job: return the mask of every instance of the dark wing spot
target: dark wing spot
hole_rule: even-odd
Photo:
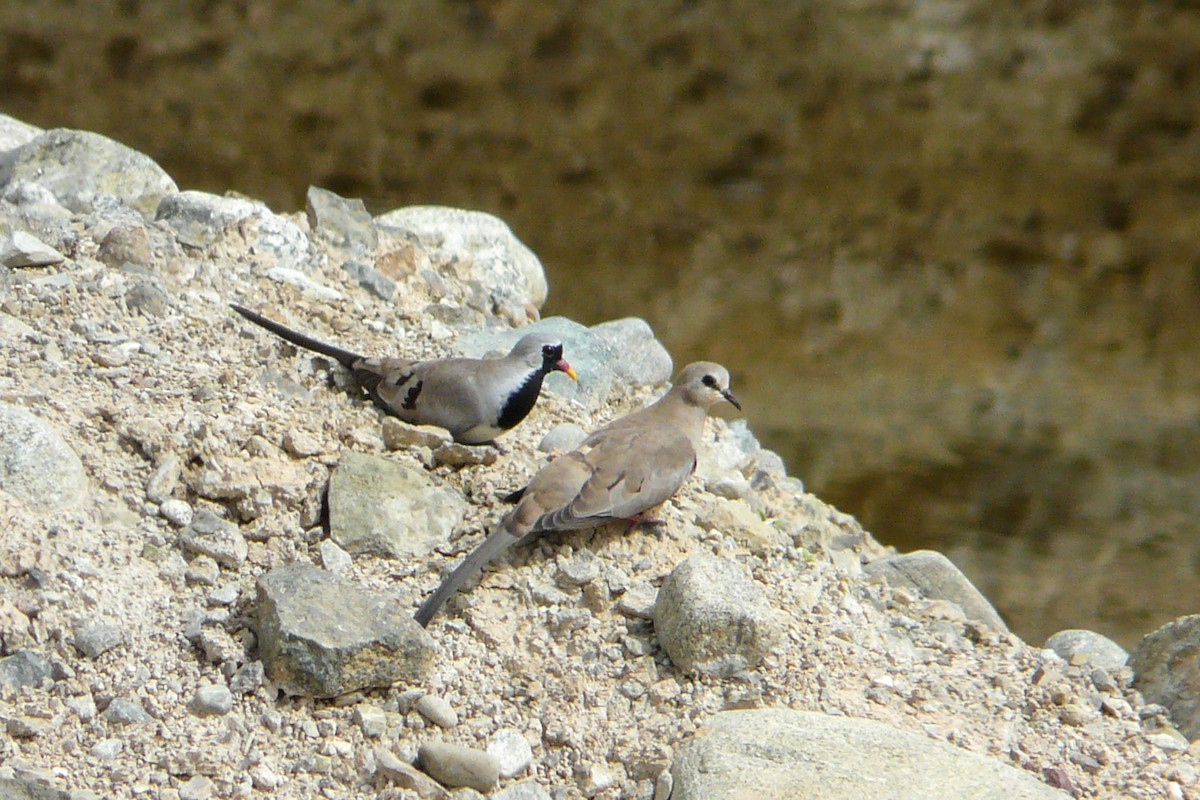
[[[395,373],[389,378],[388,382],[393,386],[399,386],[405,383],[413,377],[413,374],[410,370],[409,372],[399,373]]]
[[[409,389],[402,403],[402,407],[407,410],[414,410],[416,402],[419,396],[423,386],[423,381],[419,380]]]

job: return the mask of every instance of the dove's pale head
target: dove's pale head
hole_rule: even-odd
[[[677,377],[675,384],[681,390],[683,398],[686,403],[706,410],[722,401],[729,402],[741,411],[740,403],[730,388],[730,377],[728,371],[720,365],[712,362],[695,362],[686,366]]]
[[[563,345],[561,339],[550,334],[539,332],[525,334],[514,346],[507,357],[520,360],[532,369],[539,369],[544,373],[559,371],[566,373],[573,381],[577,379],[576,372],[563,357]]]

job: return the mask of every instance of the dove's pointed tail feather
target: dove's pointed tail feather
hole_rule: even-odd
[[[360,355],[321,341],[289,328],[277,322],[237,304],[230,303],[231,307],[245,318],[297,346],[326,356],[335,360],[347,369],[354,370],[354,365],[365,358]]]
[[[423,627],[427,626],[433,617],[445,602],[466,583],[476,576],[482,569],[507,548],[518,541],[518,537],[509,532],[503,525],[499,526],[446,577],[433,594],[428,597],[415,614],[416,621]]]

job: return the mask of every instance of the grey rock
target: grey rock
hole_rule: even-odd
[[[376,296],[386,301],[390,301],[394,295],[397,287],[395,282],[372,267],[360,261],[350,260],[342,263],[342,269],[362,286]]]
[[[144,710],[140,704],[125,698],[115,698],[103,712],[103,717],[112,722],[120,724],[134,724],[154,721],[152,717]]]
[[[17,777],[11,778],[0,778],[0,796],[8,800],[73,800],[72,793],[57,788],[38,780]],[[0,114],[0,122],[5,118]],[[0,128],[0,137],[4,133]],[[4,144],[0,139],[0,145]]]
[[[148,275],[150,268],[155,265],[156,259],[150,235],[139,216],[125,224],[115,225],[104,235],[97,253],[97,259],[111,268],[127,270],[136,274]]]
[[[740,797],[770,800],[918,800],[953,797],[957,800],[1066,800],[1069,796],[1049,786],[1030,773],[993,759],[871,720],[840,717],[783,708],[720,712],[678,750],[672,768],[673,800],[705,800]]]
[[[395,210],[375,218],[376,226],[415,238],[436,253],[435,262],[453,263],[459,280],[476,282],[486,288],[486,299],[490,307],[479,307],[479,311],[489,314],[498,312],[516,324],[527,319],[527,307],[541,308],[548,296],[548,286],[542,265],[534,253],[519,240],[502,220],[486,213],[439,206],[415,206]]]
[[[527,780],[512,785],[491,796],[495,800],[552,800],[552,795],[534,780]]]
[[[251,693],[264,684],[265,678],[265,670],[262,662],[255,660],[247,663],[238,668],[230,680],[230,690],[235,693],[242,694]]]
[[[214,795],[216,787],[212,780],[203,775],[195,775],[187,781],[181,784],[178,791],[180,800],[210,800]]]
[[[654,627],[659,641],[674,663],[682,670],[727,675],[750,669],[758,664],[777,636],[777,624],[773,613],[756,584],[735,563],[706,554],[689,557],[672,570],[658,593],[654,611]]]
[[[329,572],[339,574],[352,566],[352,557],[332,540],[326,539],[321,541],[318,547],[322,565]]]
[[[413,792],[420,798],[427,800],[449,800],[451,794],[427,776],[402,760],[389,750],[381,746],[374,751],[374,756],[377,774],[399,787]]]
[[[1159,704],[1167,709],[1174,724],[1190,741],[1200,738],[1200,671],[1196,667],[1200,654],[1200,615],[1190,615],[1178,618],[1144,637],[1129,655],[1128,664],[1133,672],[1133,686],[1141,691],[1147,702]]]
[[[361,199],[347,199],[327,190],[311,185],[306,193],[306,212],[310,228],[327,244],[342,251],[355,259],[374,256],[378,239],[372,216]]]
[[[77,213],[88,213],[102,196],[110,195],[147,217],[153,215],[161,199],[178,188],[173,180],[150,158],[108,138],[91,132],[55,128],[43,133],[17,148],[0,153],[0,188],[18,180],[30,181],[49,189],[62,205]]]
[[[224,685],[206,685],[199,688],[192,702],[192,709],[200,716],[222,716],[229,713],[233,706],[233,693]]]
[[[0,402],[0,489],[26,501],[39,510],[57,510],[75,507],[86,497],[88,489],[87,477],[79,457],[52,425],[20,406]]]
[[[606,344],[609,352],[613,354],[612,369],[619,380],[630,385],[657,385],[670,380],[673,375],[673,361],[668,351],[656,338],[650,325],[642,318],[628,317],[597,324],[590,329],[591,333]]]
[[[458,715],[454,708],[445,700],[438,695],[430,694],[424,694],[414,705],[415,710],[431,722],[443,728],[451,728],[457,725],[459,721]]]
[[[590,550],[580,549],[569,557],[557,559],[557,572],[556,577],[561,585],[573,587],[581,586],[591,582],[598,578],[601,571],[601,561]]]
[[[26,231],[13,231],[9,236],[0,235],[0,264],[12,268],[39,267],[55,265],[64,261],[65,257],[55,249]]]
[[[140,281],[132,286],[125,294],[125,302],[128,308],[141,313],[149,317],[163,317],[169,309],[170,299],[165,289],[157,283],[152,281]]]
[[[364,736],[370,738],[379,738],[387,731],[387,716],[384,710],[376,706],[365,703],[360,703],[355,708],[353,717],[354,721],[360,728]]]
[[[184,549],[192,553],[209,557],[221,565],[231,569],[236,569],[247,559],[248,545],[237,525],[222,519],[207,509],[197,511],[188,527],[181,533],[180,542]]]
[[[110,760],[117,757],[123,749],[124,745],[123,740],[116,738],[107,738],[99,741],[88,751],[92,757],[103,760]]]
[[[449,435],[444,429],[433,426],[409,424],[391,416],[386,416],[382,422],[381,431],[385,447],[389,450],[396,450],[420,447],[436,449],[451,441]]]
[[[234,604],[237,600],[239,596],[239,588],[235,585],[230,584],[216,588],[207,595],[206,600],[210,606],[228,606]]]
[[[42,129],[19,120],[7,115],[0,114],[0,151],[7,151],[23,145],[32,140],[42,133]]]
[[[198,248],[210,247],[236,228],[238,236],[244,236],[254,257],[282,268],[304,272],[315,267],[310,241],[303,230],[293,222],[272,212],[263,202],[238,198],[224,197],[196,191],[186,191],[167,195],[157,207],[157,219],[171,229],[181,243]]]
[[[433,461],[436,466],[448,466],[455,469],[459,469],[467,466],[490,465],[495,463],[498,457],[496,450],[490,447],[469,446],[453,442],[441,445],[433,452]]]
[[[52,675],[52,666],[48,660],[34,651],[21,649],[16,651],[11,655],[0,659],[0,687],[15,688],[26,686],[36,687]]]
[[[495,732],[489,739],[486,750],[496,761],[499,766],[500,776],[504,778],[511,778],[524,772],[532,764],[533,756],[531,747],[520,731],[512,728],[504,728]]]
[[[63,703],[74,712],[82,722],[88,722],[94,719],[98,715],[98,710],[93,697],[91,694],[84,694],[66,698]]]
[[[182,461],[176,453],[167,453],[162,457],[147,483],[146,495],[149,500],[156,503],[162,503],[169,499],[178,485],[182,472]]]
[[[428,473],[381,457],[347,452],[332,475],[328,495],[331,538],[349,553],[365,553],[398,558],[417,558],[427,555],[438,545],[448,541],[453,530],[463,519],[467,506],[460,494],[449,489]]]
[[[419,764],[424,771],[442,784],[453,788],[468,787],[487,793],[498,784],[500,775],[498,763],[494,757],[485,752],[462,746],[439,741],[428,741],[421,744],[418,754]]]
[[[435,648],[432,638],[391,597],[365,590],[308,564],[297,562],[273,570],[258,579],[258,635],[261,654],[272,682],[289,693],[329,697],[368,687],[387,687],[398,680],[420,681],[431,667]]]
[[[991,604],[954,564],[944,555],[935,551],[922,550],[878,560],[866,565],[864,572],[868,577],[885,580],[891,586],[912,589],[931,599],[947,600],[960,606],[967,617],[1000,631],[1008,631],[1007,626]]]
[[[1045,643],[1044,647],[1053,651],[1067,662],[1076,664],[1085,662],[1112,672],[1124,666],[1128,658],[1128,652],[1114,641],[1096,632],[1078,629],[1067,629],[1056,633],[1049,637]]]
[[[124,642],[124,634],[122,628],[118,625],[100,620],[85,620],[76,624],[74,628],[74,643],[76,648],[87,657],[94,658]]]
[[[563,452],[573,450],[581,444],[588,434],[582,427],[573,423],[562,423],[551,429],[538,444],[538,450],[542,452]]]
[[[24,715],[19,715],[6,718],[5,729],[9,736],[16,739],[34,739],[48,732],[51,727],[51,720],[43,718]]]

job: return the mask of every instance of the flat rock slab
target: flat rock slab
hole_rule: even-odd
[[[257,580],[258,634],[262,657],[271,681],[289,693],[325,698],[364,688],[386,688],[398,681],[419,682],[431,668],[435,647],[432,639],[392,597],[369,591],[309,564],[296,561],[263,575]]]
[[[674,784],[672,800],[920,800],[943,797],[958,800],[1067,800],[1068,796],[1028,773],[999,761],[874,721],[783,709],[720,712],[679,750],[671,770]]]
[[[329,490],[330,533],[332,540],[349,553],[365,553],[396,558],[415,558],[427,555],[437,546],[446,542],[465,515],[467,506],[463,498],[425,471],[378,456],[346,453],[333,473]]]
[[[1008,627],[990,602],[946,556],[935,551],[923,550],[875,561],[865,567],[867,576],[884,578],[892,587],[903,587],[914,589],[929,599],[943,599],[954,603],[961,607],[966,616],[999,631],[1007,631]]]

